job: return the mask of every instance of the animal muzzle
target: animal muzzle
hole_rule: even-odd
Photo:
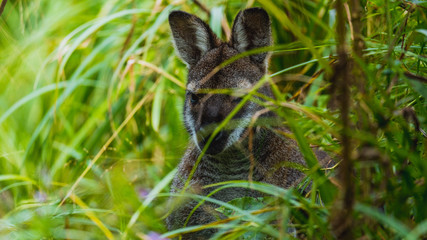
[[[220,153],[225,149],[227,141],[229,134],[227,130],[221,130],[217,133],[214,136],[214,131],[209,129],[203,128],[201,128],[197,133],[197,143],[200,149],[205,151],[206,154],[213,155]]]

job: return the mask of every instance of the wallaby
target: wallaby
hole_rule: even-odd
[[[267,72],[268,61],[270,56],[268,52],[258,53],[238,59],[213,74],[212,70],[231,57],[249,50],[272,45],[272,36],[269,16],[266,11],[260,8],[251,8],[239,12],[234,21],[230,42],[223,42],[216,36],[207,24],[197,17],[182,11],[172,11],[169,16],[169,22],[173,37],[175,48],[178,54],[188,67],[188,78],[184,110],[184,124],[192,139],[180,163],[171,187],[171,193],[180,193],[191,171],[215,127],[224,120],[241,100],[239,97],[227,94],[211,93],[204,91],[221,89],[244,90],[251,89]],[[214,188],[202,188],[207,185],[230,180],[250,180],[273,184],[284,188],[288,188],[298,183],[304,176],[301,171],[286,166],[282,163],[289,162],[306,165],[295,141],[287,138],[266,127],[249,127],[252,117],[258,113],[262,113],[258,119],[276,117],[274,113],[269,111],[260,112],[265,108],[252,101],[247,101],[233,118],[237,122],[237,126],[223,129],[216,135],[204,154],[189,182],[189,192],[205,195],[209,194]],[[181,228],[198,201],[191,200],[176,206],[166,220],[169,230]],[[214,208],[219,206],[206,202],[191,215],[186,226],[205,224],[223,218]],[[261,196],[258,192],[242,188],[228,188],[220,191],[209,197],[225,202],[245,196],[256,197]],[[184,235],[183,239],[206,239],[216,232],[213,228]],[[270,86],[265,84],[257,92],[274,99]],[[315,151],[320,161],[327,158],[327,153]],[[287,131],[284,127],[278,127],[283,131]],[[250,148],[249,139],[253,140]]]

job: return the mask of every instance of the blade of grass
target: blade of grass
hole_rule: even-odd
[[[89,211],[85,211],[85,215],[91,219],[99,228],[104,234],[105,237],[110,240],[114,239],[114,237],[110,230],[106,227],[100,219],[96,217],[96,216],[93,212],[89,210],[89,208],[77,195],[73,194],[71,194],[70,197],[71,200],[83,209],[87,210]]]
[[[403,238],[407,237],[409,233],[409,229],[402,223],[392,216],[382,213],[378,210],[377,209],[367,205],[360,203],[356,203],[354,207],[354,210],[372,218],[378,221],[388,227],[398,235]]]
[[[139,208],[135,212],[130,219],[123,233],[121,238],[123,239],[127,239],[128,232],[129,232],[132,227],[138,219],[141,214],[165,187],[167,187],[170,182],[171,182],[177,171],[176,167],[175,169],[171,171],[153,188]]]
[[[309,48],[309,50],[313,55],[316,59],[319,59],[319,63],[326,72],[329,73],[331,72],[331,69],[327,62],[322,59],[320,54],[315,48],[313,44],[311,39],[309,39],[306,35],[301,32],[300,28],[293,23],[291,21],[288,16],[275,5],[272,1],[268,0],[264,0],[260,2],[263,6],[271,12],[282,25],[284,27],[290,30],[296,37],[300,39],[303,44]]]
[[[58,209],[64,203],[66,199],[68,199],[80,182],[91,169],[104,152],[117,136],[120,132],[133,117],[135,114],[146,102],[147,101],[153,97],[153,92],[154,90],[157,86],[159,82],[159,78],[153,85],[145,96],[139,101],[126,118],[117,129],[117,130],[114,131],[112,135],[106,142],[100,150],[96,155],[90,162],[90,163],[83,172],[74,183],[69,190],[58,206]]]

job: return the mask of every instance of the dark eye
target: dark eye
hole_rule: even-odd
[[[197,104],[199,101],[203,96],[203,94],[201,94],[189,93],[190,102],[193,104]]]
[[[190,96],[190,100],[192,104],[196,104],[199,100],[199,97],[195,94],[192,93]]]

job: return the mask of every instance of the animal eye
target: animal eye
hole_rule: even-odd
[[[196,94],[191,94],[190,99],[191,103],[196,104],[197,103],[199,99]]]
[[[190,102],[193,104],[197,104],[202,96],[200,94],[190,93]]]

